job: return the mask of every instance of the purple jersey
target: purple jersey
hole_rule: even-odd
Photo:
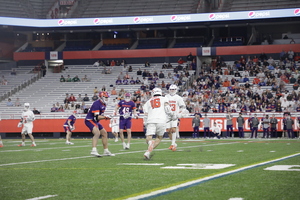
[[[68,121],[70,121],[70,125],[73,126],[74,125],[76,121],[76,117],[74,115],[70,115],[69,117],[64,124],[65,128],[67,126],[69,126]]]
[[[104,103],[99,99],[100,100],[97,100],[93,103],[88,112],[85,119],[88,120],[92,120],[94,119],[94,115],[95,113],[99,115],[103,114],[106,108],[106,104]]]
[[[132,101],[126,102],[125,100],[121,100],[118,104],[119,110],[119,114],[121,115],[129,114],[131,116],[133,110],[136,109],[135,103]],[[124,119],[123,116],[120,117],[121,120]],[[130,117],[126,119],[131,119],[131,117]]]

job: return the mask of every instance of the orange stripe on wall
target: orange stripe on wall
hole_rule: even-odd
[[[289,44],[287,45],[264,45],[244,46],[240,46],[220,47],[216,47],[216,54],[219,55],[239,55],[246,54],[244,55],[251,54],[256,54],[260,55],[263,52],[267,54],[270,53],[276,53],[281,54],[279,53],[283,51],[282,50],[288,51],[291,49],[295,52],[300,52],[300,44]]]
[[[45,52],[14,52],[13,58],[15,61],[24,60],[45,60]]]
[[[34,126],[33,131],[34,133],[51,132],[64,132],[63,126],[66,120],[67,119],[38,119],[34,121]],[[17,127],[19,120],[0,120],[0,133],[10,133],[21,132],[22,129]],[[192,123],[192,118],[185,118],[180,120],[180,131],[185,132],[193,132]],[[132,132],[143,132],[143,119],[132,119]],[[76,130],[75,128],[74,132],[90,132],[90,130],[85,126],[84,119],[77,119],[75,124]],[[226,131],[226,118],[210,118],[212,123],[215,121],[222,129],[222,131]],[[109,126],[109,120],[101,120],[100,122],[107,131],[111,133],[111,129]],[[245,118],[244,131],[250,131],[249,125],[247,119],[249,118]],[[278,120],[278,131],[282,131],[282,116],[281,118],[277,118]],[[234,131],[237,131],[236,118],[233,117]],[[203,125],[201,121],[201,127],[200,131],[203,131]],[[263,130],[258,130],[261,131]]]

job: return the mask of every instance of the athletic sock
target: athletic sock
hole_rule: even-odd
[[[176,143],[175,144],[176,140],[176,132],[174,133],[172,133],[172,145],[175,145]]]

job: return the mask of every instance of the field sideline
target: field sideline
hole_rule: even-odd
[[[131,150],[123,150],[120,142],[115,143],[113,140],[109,139],[109,150],[117,156],[97,158],[89,155],[91,148],[91,139],[74,139],[75,145],[67,146],[64,139],[40,139],[36,141],[38,147],[31,147],[28,139],[25,147],[16,147],[21,140],[3,140],[4,147],[0,149],[0,200],[17,199],[30,199],[34,200],[41,199],[55,200],[60,199],[162,199],[252,199],[300,199],[300,140],[276,139],[272,140],[250,139],[207,140],[181,139],[177,141],[178,149],[175,153],[169,150],[170,141],[166,139],[154,150],[152,159],[148,161],[143,159],[143,154],[147,147],[144,139],[132,139]],[[99,154],[104,150],[99,146]]]

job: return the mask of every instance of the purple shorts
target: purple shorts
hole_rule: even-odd
[[[64,129],[66,133],[67,131],[72,132],[70,128],[68,127],[70,126],[64,126]]]
[[[131,122],[131,119],[120,119],[119,128],[120,129],[131,129],[131,124],[132,126]]]
[[[87,126],[90,130],[91,132],[96,125],[100,131],[101,129],[102,131],[103,127],[100,123],[93,120],[85,120],[86,127]]]

